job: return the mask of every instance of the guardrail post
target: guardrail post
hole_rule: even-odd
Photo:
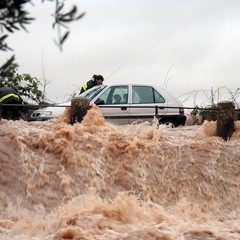
[[[219,102],[218,105],[217,125],[217,136],[218,136],[222,137],[225,141],[229,140],[235,130],[234,125],[234,121],[235,107],[233,102],[223,101],[225,102]]]
[[[73,124],[77,122],[81,122],[86,114],[88,109],[89,109],[90,100],[86,98],[80,97],[73,97],[71,101],[71,109],[72,111],[71,116],[70,123]]]
[[[158,112],[158,106],[155,106],[155,116],[158,120],[159,119]]]

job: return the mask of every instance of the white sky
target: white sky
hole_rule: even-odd
[[[239,88],[240,64],[240,0],[68,0],[69,4],[77,4],[79,13],[86,12],[85,16],[80,20],[70,25],[71,34],[66,41],[61,52],[53,42],[53,38],[56,38],[56,32],[52,28],[54,3],[46,1],[42,4],[40,0],[33,0],[35,5],[28,8],[36,20],[27,27],[28,33],[21,31],[9,36],[8,44],[14,49],[17,61],[20,66],[18,73],[28,73],[41,80],[44,76],[50,82],[47,86],[47,98],[53,101],[62,102],[95,74],[102,74],[105,78],[105,83],[152,83],[165,87],[183,100],[188,96],[183,94],[195,91],[195,95],[191,95],[188,101],[184,102],[184,106],[193,106],[193,97],[200,105],[205,99],[200,93],[204,90],[223,88],[228,92],[227,88],[234,92]],[[13,54],[12,52],[1,54],[5,59]],[[0,64],[2,60],[0,55]]]

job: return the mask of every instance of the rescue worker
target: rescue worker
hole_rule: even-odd
[[[93,87],[97,85],[102,85],[104,80],[103,76],[101,75],[93,75],[92,79],[85,83],[83,85],[81,89],[80,94]]]
[[[21,116],[21,113],[19,112],[27,113],[28,111],[28,109],[24,106],[23,105],[23,101],[21,97],[19,95],[13,88],[9,87],[1,87],[0,90],[0,104],[20,104],[23,106],[1,106],[0,110],[1,112],[0,119],[2,118],[10,120],[19,120]]]

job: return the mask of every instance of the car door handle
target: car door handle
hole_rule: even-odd
[[[165,109],[165,107],[159,107],[160,111],[161,110]]]
[[[127,110],[127,107],[121,107],[121,111],[122,109],[123,111]]]

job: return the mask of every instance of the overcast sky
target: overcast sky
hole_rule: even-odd
[[[105,83],[149,83],[156,84],[168,89],[183,100],[188,96],[183,94],[195,91],[195,98],[197,98],[196,92],[225,87],[234,92],[239,88],[240,64],[240,0],[67,0],[71,4],[76,3],[80,12],[86,12],[85,16],[80,20],[70,25],[71,34],[64,45],[62,53],[53,42],[57,32],[52,29],[53,20],[51,16],[54,10],[54,3],[45,1],[42,5],[41,0],[33,0],[35,5],[28,8],[31,13],[37,19],[27,27],[28,33],[23,31],[10,35],[8,43],[14,49],[17,61],[20,65],[19,73],[29,73],[39,79],[43,79],[43,74],[48,81],[47,90],[47,98],[59,102],[64,101],[68,95],[79,89],[83,83],[91,78],[95,74],[102,74],[105,78]],[[5,59],[13,53],[3,55]],[[185,104],[192,104],[186,100]]]

